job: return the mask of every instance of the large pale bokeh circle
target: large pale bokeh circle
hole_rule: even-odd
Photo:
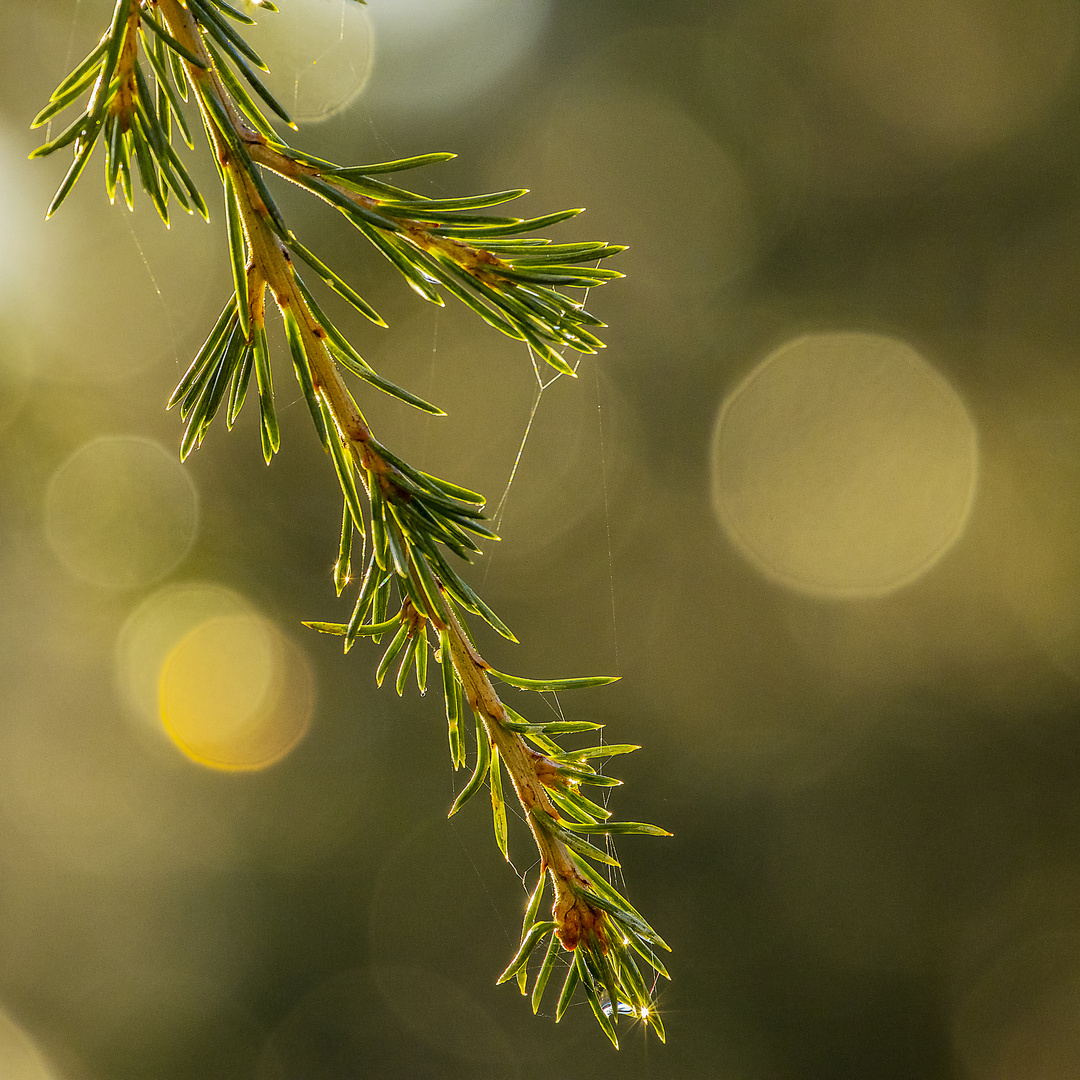
[[[820,595],[856,597],[886,594],[914,580],[938,561],[963,532],[976,487],[978,452],[975,428],[962,401],[945,379],[908,345],[891,337],[862,333],[822,333],[796,338],[765,359],[725,400],[716,423],[712,448],[712,493],[715,512],[732,543],[764,574],[803,592]]]
[[[257,21],[256,26],[244,28],[244,36],[269,68],[260,78],[295,121],[315,121],[328,118],[348,106],[362,91],[371,74],[374,58],[374,37],[367,9],[354,0],[284,0],[275,14],[258,7],[249,0],[242,0],[242,10]]]
[[[121,589],[135,588],[155,582],[176,567],[193,545],[197,529],[198,505],[194,483],[175,457],[154,441],[137,437],[100,437],[81,446],[55,471],[48,485],[45,500],[45,528],[48,541],[59,561],[76,577],[99,586]]]
[[[310,726],[314,702],[313,676],[306,658],[300,649],[267,620],[253,613],[209,618],[179,640],[162,664],[159,682],[159,709],[164,728],[177,747],[192,760],[212,768],[228,771],[260,770],[281,760],[301,741]]]

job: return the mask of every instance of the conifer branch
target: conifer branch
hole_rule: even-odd
[[[265,66],[234,25],[253,21],[223,0],[118,0],[110,28],[87,58],[62,82],[34,124],[43,124],[89,92],[82,116],[31,156],[43,156],[72,144],[75,159],[48,211],[54,213],[76,182],[98,140],[105,144],[106,193],[133,205],[133,171],[167,225],[170,194],[189,212],[210,213],[172,145],[173,126],[192,145],[182,103],[193,92],[221,176],[234,292],[169,402],[186,422],[180,456],[196,450],[224,402],[230,429],[243,406],[253,372],[258,386],[262,451],[268,464],[280,443],[265,325],[267,288],[282,318],[297,379],[343,492],[343,523],[334,580],[339,595],[349,583],[356,536],[364,566],[354,610],[347,623],[308,622],[316,631],[343,636],[346,653],[359,637],[390,638],[375,677],[380,684],[393,668],[399,696],[413,673],[423,694],[431,651],[441,669],[452,764],[456,771],[467,763],[466,717],[475,719],[476,757],[472,775],[451,808],[451,816],[487,783],[498,847],[508,857],[502,770],[506,770],[539,854],[539,875],[525,914],[520,948],[498,981],[515,978],[525,994],[531,956],[542,955],[530,999],[536,1012],[561,949],[570,956],[555,1015],[560,1020],[579,983],[600,1025],[615,1045],[620,1012],[644,1020],[663,1038],[653,992],[655,977],[668,975],[657,953],[668,946],[593,864],[619,866],[612,853],[584,839],[588,834],[669,834],[654,825],[611,821],[608,810],[583,795],[581,787],[617,785],[589,761],[638,749],[625,743],[566,751],[552,736],[595,730],[601,725],[571,721],[530,722],[503,703],[492,680],[542,693],[602,685],[613,678],[530,680],[495,672],[478,653],[465,623],[466,613],[479,616],[511,641],[514,635],[454,569],[444,551],[468,561],[482,539],[498,539],[484,523],[482,496],[410,466],[377,440],[343,377],[342,369],[417,409],[441,415],[441,410],[380,376],[326,316],[298,272],[296,259],[375,324],[386,325],[374,308],[291,232],[265,183],[264,172],[276,174],[328,202],[385,256],[423,298],[438,305],[449,292],[504,334],[522,341],[562,374],[575,374],[559,349],[593,353],[604,346],[592,330],[604,325],[562,289],[597,286],[622,275],[594,264],[624,249],[601,241],[563,244],[527,235],[581,213],[574,209],[527,220],[484,212],[525,195],[525,188],[454,199],[429,199],[380,178],[453,157],[443,153],[346,168],[295,150],[282,140],[255,98],[291,127],[287,113],[258,77]],[[548,883],[552,894],[551,919],[539,918]]]

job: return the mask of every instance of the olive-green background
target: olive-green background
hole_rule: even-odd
[[[341,502],[283,355],[276,357],[283,451],[266,470],[250,403],[231,435],[219,420],[188,465],[201,505],[196,545],[165,582],[207,581],[238,591],[301,645],[316,672],[317,706],[309,736],[286,759],[261,773],[220,773],[152,751],[135,736],[114,676],[115,640],[127,616],[155,587],[108,590],[73,577],[52,554],[42,526],[48,478],[80,445],[99,435],[140,435],[176,452],[182,425],[162,406],[228,293],[222,224],[180,219],[167,234],[140,192],[134,214],[106,204],[97,157],[56,219],[40,223],[65,162],[28,163],[30,119],[109,16],[100,0],[5,0],[0,7],[0,316],[0,1006],[40,1048],[56,1080],[326,1080],[421,1078],[756,1080],[1068,1080],[1080,1073],[1080,12],[1073,0],[568,0],[528,5],[531,43],[485,88],[395,108],[377,47],[372,94],[295,137],[300,147],[348,164],[447,148],[460,157],[414,178],[419,191],[442,196],[526,185],[528,212],[588,206],[559,236],[630,244],[613,264],[629,275],[589,297],[610,348],[543,392],[501,519],[502,540],[472,578],[520,638],[517,648],[478,630],[492,664],[528,675],[619,672],[617,686],[561,697],[568,715],[605,721],[607,739],[644,747],[614,764],[618,816],[664,824],[675,837],[620,842],[629,896],[672,945],[672,982],[659,988],[668,1044],[627,1023],[617,1055],[580,1005],[557,1026],[493,980],[515,948],[524,894],[495,848],[483,798],[447,823],[454,788],[438,694],[374,689],[375,650],[361,643],[350,655],[299,626],[301,618],[344,618],[330,582]],[[969,522],[956,545],[918,580],[877,599],[816,599],[766,579],[724,537],[710,499],[710,443],[719,405],[761,358],[800,333],[866,331],[907,341],[945,377],[965,404],[978,435],[979,480]],[[448,419],[414,418],[392,401],[361,400],[381,438],[407,459],[500,500],[538,392],[528,354],[460,308],[425,306],[335,214],[283,190],[290,223],[388,317],[389,332],[333,307],[365,356],[387,376],[447,408]],[[420,80],[442,60],[438,40],[399,77]],[[534,859],[521,827],[511,849],[520,874]],[[198,168],[215,209],[211,169]]]

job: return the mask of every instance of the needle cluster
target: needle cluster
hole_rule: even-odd
[[[634,833],[669,835],[654,825],[617,821],[581,789],[619,785],[592,763],[639,749],[625,743],[566,750],[556,737],[597,730],[601,725],[574,720],[531,722],[502,702],[494,682],[543,693],[591,687],[614,681],[608,677],[532,680],[496,672],[480,657],[466,624],[474,615],[513,641],[513,634],[455,568],[497,537],[485,523],[483,496],[413,467],[375,438],[344,375],[437,416],[443,411],[379,375],[321,309],[303,276],[316,277],[377,325],[387,325],[374,307],[291,232],[266,182],[267,174],[282,177],[325,201],[383,255],[425,301],[441,305],[448,293],[563,374],[575,374],[562,352],[594,353],[604,346],[594,331],[604,325],[565,289],[593,288],[621,275],[598,264],[624,248],[601,241],[560,244],[534,234],[582,212],[574,209],[528,219],[490,212],[527,193],[516,189],[450,199],[429,199],[385,179],[453,157],[445,152],[359,166],[342,166],[289,147],[267,115],[281,126],[295,126],[258,74],[267,69],[239,28],[255,20],[223,0],[117,0],[112,21],[96,46],[56,90],[33,124],[43,125],[85,97],[81,113],[32,157],[73,147],[73,162],[47,213],[55,212],[82,173],[96,145],[104,144],[106,192],[133,207],[135,176],[167,225],[171,202],[209,219],[208,208],[172,143],[176,131],[193,148],[185,103],[194,98],[222,185],[234,287],[221,315],[168,402],[185,422],[181,458],[198,448],[222,406],[230,429],[244,405],[253,373],[258,391],[262,450],[268,464],[280,443],[265,322],[268,290],[284,324],[292,365],[316,430],[337,475],[343,498],[342,526],[334,579],[339,596],[354,579],[352,562],[359,564],[357,597],[348,621],[306,624],[343,639],[346,653],[360,637],[388,641],[375,674],[380,685],[391,673],[400,696],[412,674],[423,694],[431,658],[440,666],[452,766],[472,771],[449,813],[454,814],[485,786],[489,790],[497,845],[508,859],[505,769],[539,852],[540,872],[526,909],[520,947],[499,981],[515,980],[527,994],[530,959],[541,955],[530,996],[535,1013],[561,955],[567,958],[554,1018],[561,1018],[579,986],[613,1044],[620,1013],[645,1021],[664,1038],[653,992],[657,976],[668,976],[658,954],[668,946],[596,866],[619,866],[610,845],[602,849],[586,837]],[[550,917],[540,911],[550,884]]]

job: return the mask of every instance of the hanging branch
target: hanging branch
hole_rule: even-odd
[[[290,231],[263,178],[266,171],[287,179],[329,203],[387,258],[421,297],[440,306],[447,291],[504,334],[523,342],[561,374],[575,374],[559,349],[593,353],[604,346],[591,329],[604,325],[561,289],[597,286],[622,275],[594,264],[624,249],[604,242],[557,244],[532,234],[582,212],[572,209],[529,220],[480,212],[525,195],[525,188],[454,199],[432,199],[390,184],[381,177],[448,160],[453,154],[439,153],[348,168],[298,151],[282,140],[255,99],[291,128],[288,114],[258,77],[267,68],[236,27],[255,21],[222,0],[118,0],[111,25],[92,52],[59,86],[33,124],[42,125],[89,93],[81,116],[31,157],[73,146],[74,160],[49,209],[51,216],[70,192],[99,140],[105,145],[106,192],[133,207],[133,171],[167,225],[170,195],[184,210],[210,217],[205,203],[172,145],[173,125],[193,147],[182,104],[193,93],[221,176],[234,292],[169,402],[186,422],[180,457],[197,448],[227,398],[226,424],[233,427],[254,373],[260,404],[262,450],[268,464],[280,445],[265,321],[268,288],[283,320],[293,365],[319,438],[332,461],[343,495],[342,531],[334,578],[339,596],[349,583],[356,535],[363,566],[357,600],[347,623],[307,622],[306,626],[343,637],[346,653],[359,637],[390,638],[375,675],[379,685],[392,671],[399,696],[412,673],[423,694],[431,652],[440,666],[453,769],[466,767],[469,714],[475,721],[475,765],[449,813],[453,815],[486,784],[490,791],[496,842],[508,859],[503,769],[508,775],[540,855],[539,875],[525,912],[520,947],[498,981],[516,980],[526,994],[530,959],[542,954],[530,997],[537,1012],[560,951],[570,955],[554,1018],[561,1019],[579,984],[602,1028],[615,1045],[620,1012],[646,1021],[664,1038],[653,995],[657,975],[668,976],[657,952],[669,947],[593,864],[618,867],[615,856],[586,839],[587,835],[669,834],[654,825],[610,821],[610,813],[580,789],[619,785],[590,762],[639,749],[626,743],[565,750],[553,737],[598,729],[598,724],[574,721],[529,722],[502,701],[492,680],[541,693],[604,685],[612,677],[530,680],[496,672],[480,657],[465,623],[466,614],[477,615],[513,642],[514,635],[451,565],[445,552],[469,562],[481,539],[497,539],[484,522],[483,496],[409,466],[375,438],[343,377],[342,370],[420,410],[442,416],[442,410],[381,377],[325,315],[297,270],[297,260],[375,324],[387,325],[376,311]],[[550,883],[551,918],[539,916]]]

